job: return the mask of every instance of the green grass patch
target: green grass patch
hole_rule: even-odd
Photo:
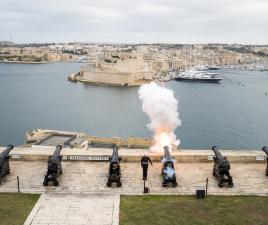
[[[197,199],[193,196],[167,196],[150,195],[146,196],[121,196],[120,207],[120,225],[268,225],[268,197],[254,196],[209,196],[204,199]]]
[[[0,193],[0,224],[3,225],[23,225],[23,224],[37,201],[40,195],[38,194],[29,194],[7,193]]]

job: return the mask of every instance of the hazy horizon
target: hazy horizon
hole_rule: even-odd
[[[48,0],[43,2],[32,0],[19,1],[13,0],[0,0],[0,25],[1,31],[0,36],[0,40],[11,40],[16,43],[39,43],[86,42],[109,43],[122,43],[131,44],[143,43],[150,44],[154,43],[173,44],[205,44],[209,43],[232,44],[259,44],[263,45],[267,44],[268,28],[268,2],[264,0],[205,0],[201,1],[195,0],[138,0],[131,2],[124,0],[117,0],[111,1],[107,0],[93,1],[80,0],[76,1],[66,0],[60,0],[56,1]]]
[[[246,46],[250,45],[263,46],[268,46],[268,42],[266,43],[261,44],[251,43],[223,43],[225,42],[219,43],[215,43],[211,42],[205,43],[183,43],[177,42],[179,43],[172,42],[168,43],[168,42],[125,42],[119,42],[99,41],[86,41],[80,40],[82,41],[77,41],[73,40],[75,41],[67,41],[65,42],[61,41],[57,42],[53,41],[49,42],[26,42],[28,41],[22,42],[13,42],[15,41],[11,42],[16,45],[21,45],[48,44],[63,44],[76,43],[95,44],[106,44],[117,45],[115,44],[122,45],[158,45],[156,44],[167,45],[242,45]],[[8,42],[11,40],[0,40],[0,42]]]

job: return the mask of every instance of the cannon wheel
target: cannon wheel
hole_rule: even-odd
[[[213,169],[213,176],[217,177],[217,174],[215,169]]]
[[[48,186],[48,181],[45,180],[43,183],[43,186]]]
[[[107,187],[111,187],[112,186],[111,182],[107,182]]]
[[[59,184],[59,182],[58,181],[54,181],[54,186],[58,186]]]
[[[233,183],[232,178],[231,178],[228,183],[229,188],[230,187],[233,187]]]
[[[121,187],[122,185],[122,184],[119,180],[117,183],[117,187]]]
[[[177,176],[173,175],[172,187],[177,187],[176,177]]]

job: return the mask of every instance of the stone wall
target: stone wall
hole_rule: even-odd
[[[32,147],[17,147],[12,150],[10,154],[11,156],[11,160],[34,161],[46,161],[51,154],[55,151],[55,147],[41,146],[37,146],[33,145]],[[260,150],[243,150],[245,151],[237,150],[222,150],[221,153],[228,158],[231,163],[243,163],[266,164],[266,156],[264,152]],[[213,162],[213,158],[214,154],[212,150],[174,150],[172,155],[178,163],[209,163]],[[82,158],[85,156],[111,156],[112,152],[112,148],[88,148],[87,150],[79,149],[75,149],[63,148],[61,154],[67,161],[69,156],[82,156]],[[131,163],[140,162],[141,157],[144,155],[144,149],[137,149],[119,148],[119,154],[122,158],[122,162],[133,162]],[[154,162],[160,162],[161,158],[163,157],[163,153],[148,153],[148,154]],[[0,148],[0,152],[4,149]],[[85,160],[81,159],[80,162]]]
[[[89,72],[91,71],[84,71],[81,77],[77,77],[78,81],[99,84],[111,85],[120,86],[131,86],[140,85],[143,83],[148,82],[152,80],[152,76],[150,73],[146,72],[131,72],[133,73],[124,72],[118,73],[120,72],[103,72],[95,71]]]

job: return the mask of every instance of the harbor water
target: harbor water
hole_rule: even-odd
[[[17,145],[25,143],[24,135],[27,130],[41,128],[74,131],[82,131],[95,136],[114,137],[112,136],[123,137],[133,136],[142,137],[150,137],[151,133],[146,126],[149,118],[142,111],[141,104],[137,93],[138,87],[110,87],[89,85],[67,82],[67,76],[74,72],[80,71],[81,63],[64,63],[40,64],[33,65],[25,64],[8,64],[0,63],[0,145],[12,144]],[[225,149],[259,149],[264,145],[268,145],[268,72],[233,70],[218,70],[222,74],[223,80],[219,83],[200,83],[171,81],[162,85],[174,90],[175,95],[179,102],[179,111],[182,125],[176,130],[176,134],[181,141],[181,148],[190,149],[209,149],[213,144]]]

